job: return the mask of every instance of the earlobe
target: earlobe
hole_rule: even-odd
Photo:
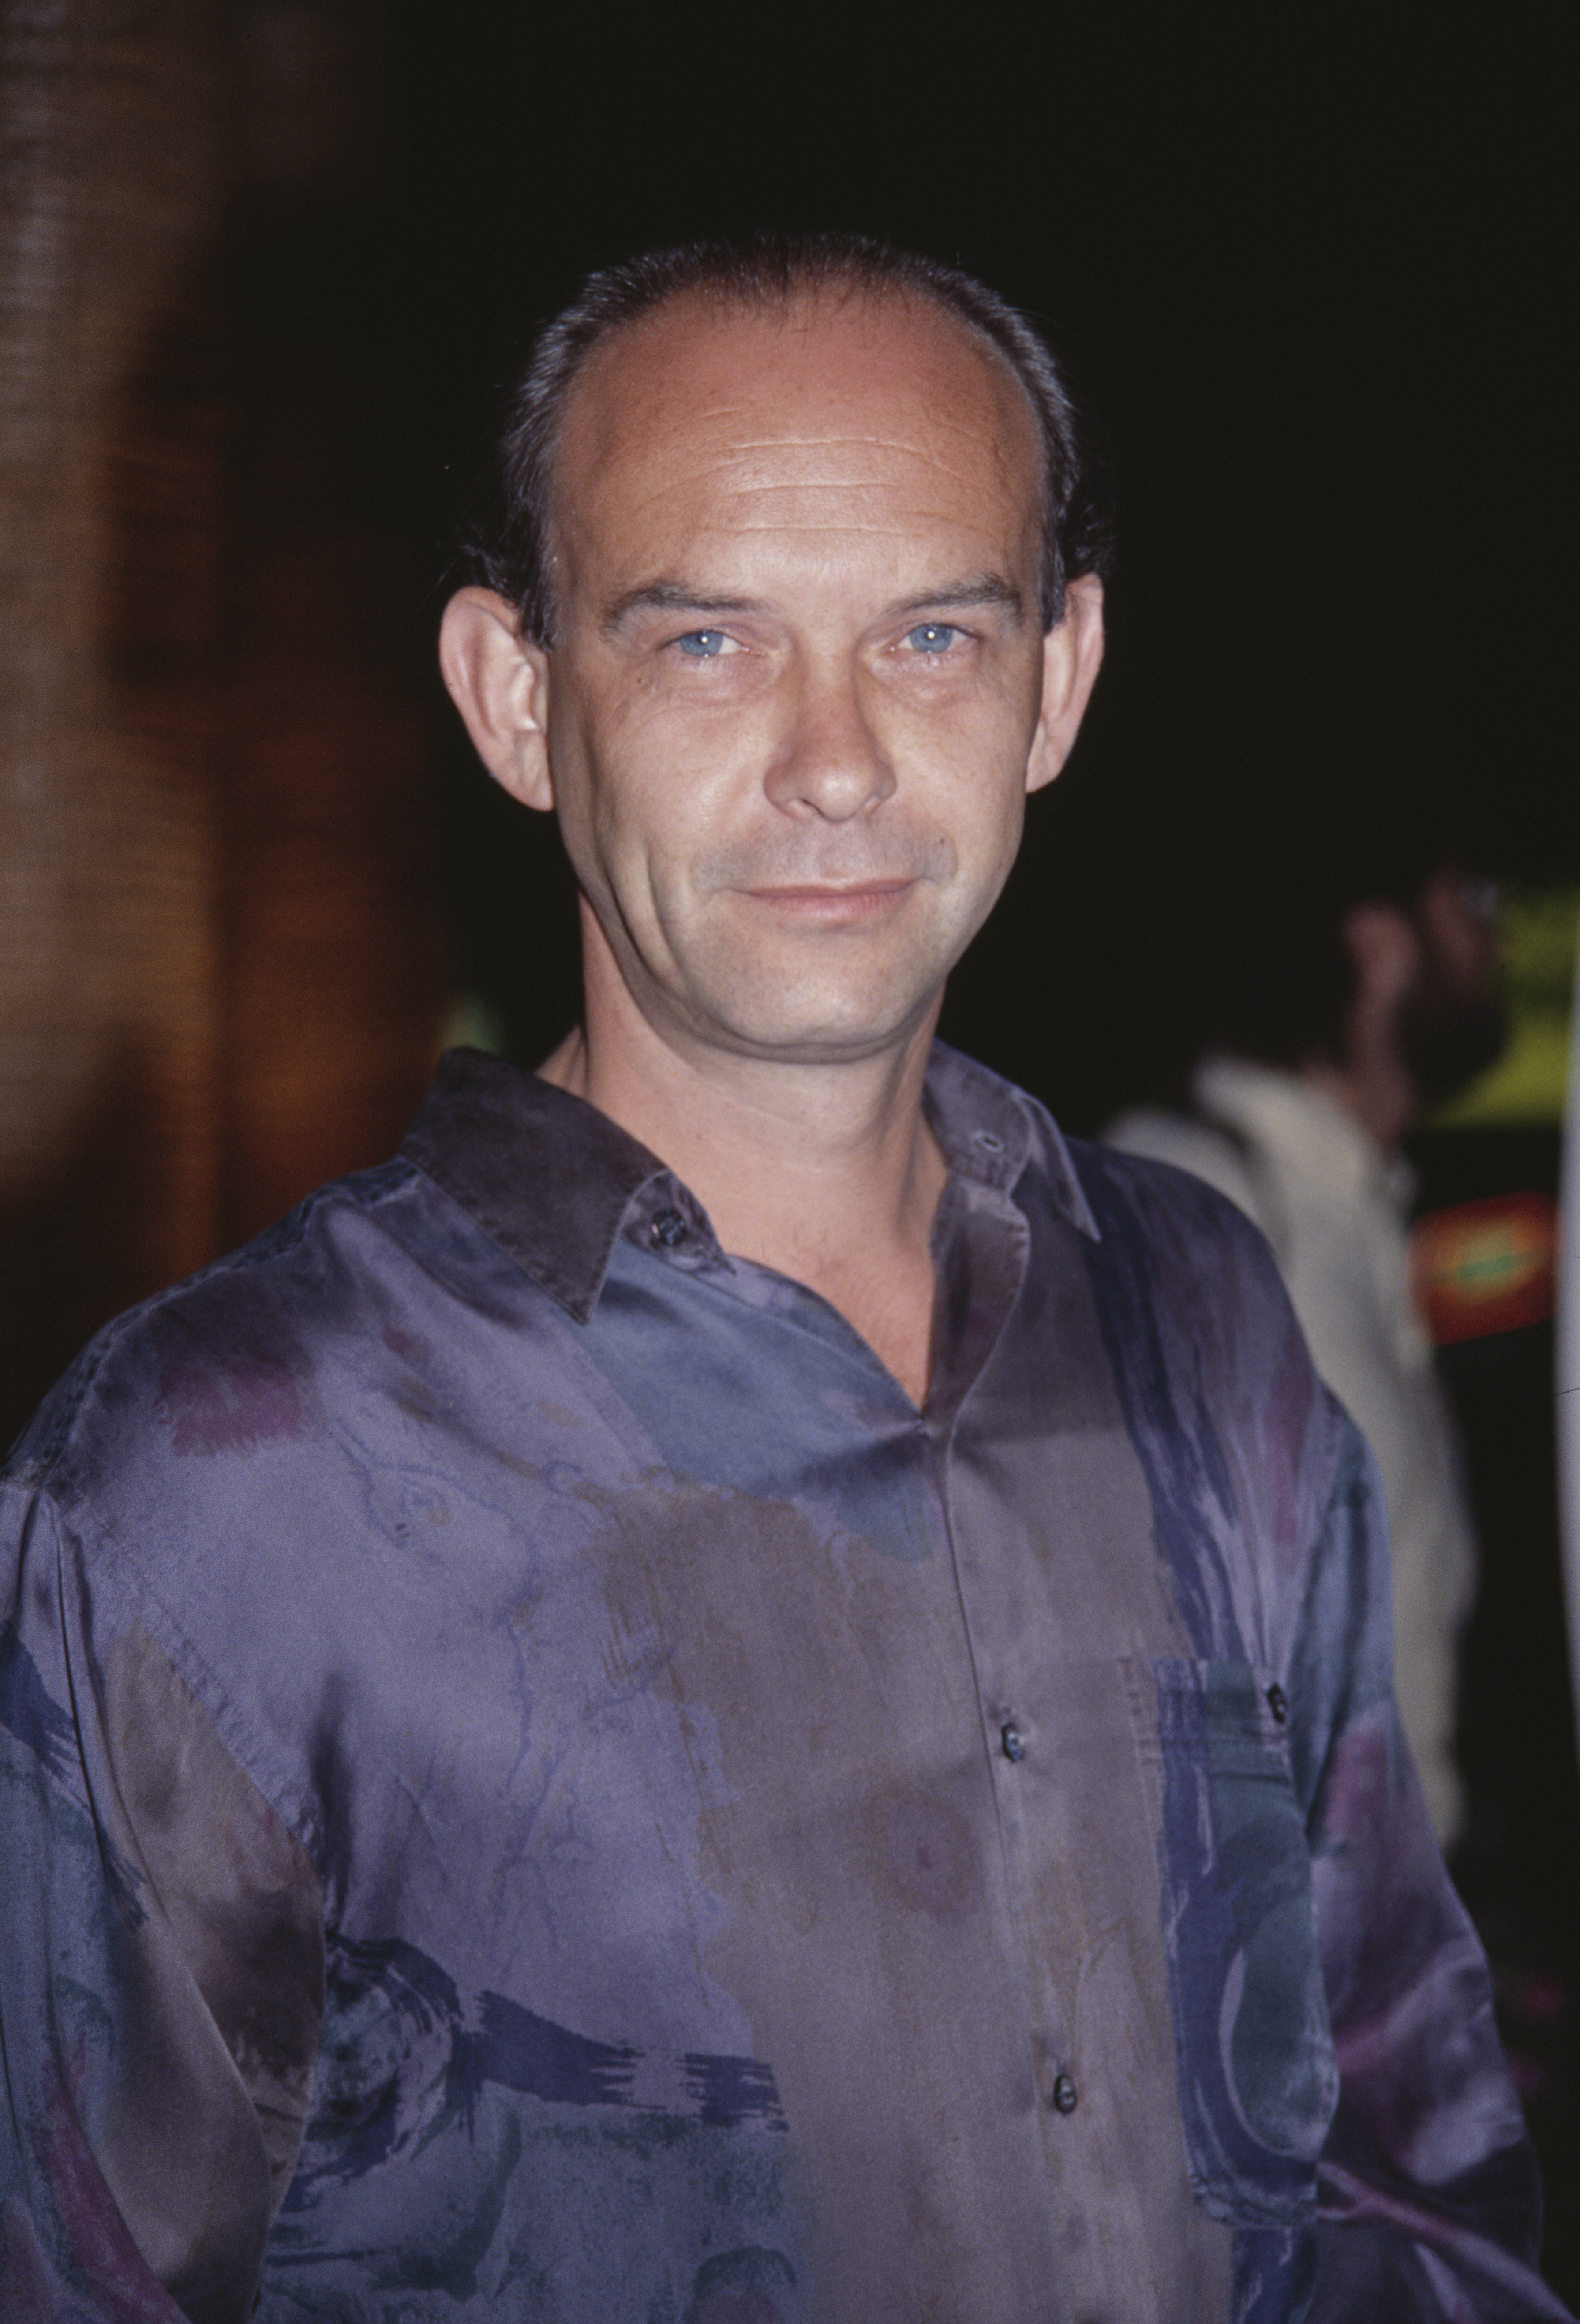
[[[1104,641],[1103,584],[1096,575],[1082,575],[1067,585],[1064,619],[1043,641],[1042,699],[1028,762],[1026,787],[1029,793],[1044,787],[1059,774],[1076,737],[1103,658]]]
[[[483,762],[504,788],[526,806],[547,813],[555,803],[547,746],[548,657],[541,649],[522,641],[514,611],[496,594],[476,586],[458,591],[445,609],[439,637],[439,663],[444,680]]]

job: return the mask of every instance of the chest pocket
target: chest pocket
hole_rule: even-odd
[[[1163,1923],[1181,2108],[1190,2184],[1210,2215],[1240,2226],[1289,2223],[1309,2216],[1316,2199],[1315,2169],[1337,2100],[1338,2077],[1318,1960],[1304,1819],[1289,1779],[1282,1733],[1283,1699],[1271,1677],[1241,1663],[1154,1660],[1157,1727],[1142,1751],[1155,1754],[1160,1796]]]

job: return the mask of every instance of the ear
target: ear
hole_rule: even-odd
[[[446,607],[440,629],[439,660],[444,680],[487,770],[511,795],[532,809],[550,811],[554,802],[547,745],[548,656],[543,650],[522,640],[517,615],[501,596],[477,586],[457,592]]]
[[[1075,741],[1102,661],[1104,642],[1103,585],[1096,575],[1083,575],[1067,583],[1063,619],[1044,639],[1041,706],[1028,761],[1026,789],[1030,793],[1051,782],[1062,769]]]

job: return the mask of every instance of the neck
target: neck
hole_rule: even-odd
[[[664,1038],[646,1020],[621,985],[616,994],[588,979],[587,1021],[539,1068],[543,1077],[588,1101],[661,1157],[698,1196],[725,1251],[775,1269],[821,1293],[862,1333],[919,1406],[926,1392],[933,1283],[929,1238],[947,1170],[920,1109],[926,1065],[941,994],[919,1026],[891,1049],[850,1062],[784,1064]]]

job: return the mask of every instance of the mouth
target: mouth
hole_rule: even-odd
[[[811,884],[752,888],[742,891],[749,899],[784,919],[818,926],[856,925],[879,919],[897,909],[917,883],[910,877],[843,885]]]

